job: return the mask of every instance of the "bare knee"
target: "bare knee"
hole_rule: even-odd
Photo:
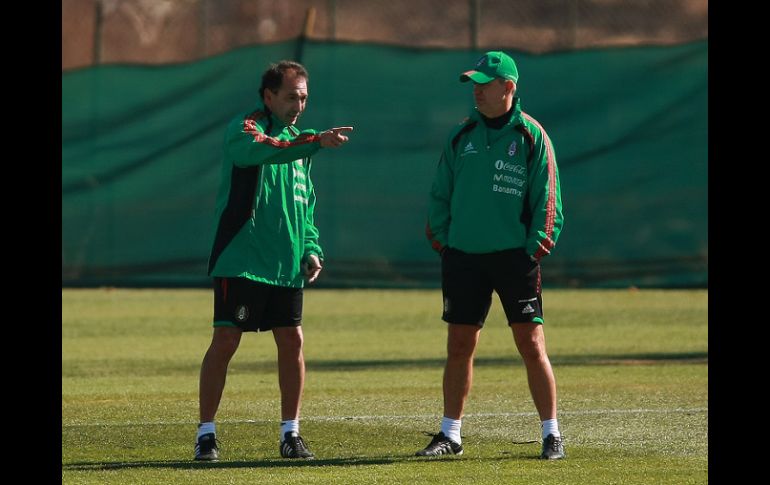
[[[522,342],[518,348],[523,360],[532,362],[544,360],[547,356],[544,345],[542,343],[535,340],[529,340],[531,341]]]
[[[478,340],[481,327],[477,326],[456,324],[450,324],[448,328],[447,351],[448,360],[460,361],[472,359]]]
[[[215,332],[208,353],[220,358],[229,359],[233,356],[239,346],[241,336],[240,332]]]
[[[295,328],[278,328],[274,329],[274,334],[277,347],[280,352],[294,353],[298,353],[302,351],[304,340],[303,334],[299,326]]]
[[[545,341],[543,330],[540,325],[526,323],[524,324],[511,324],[513,332],[515,343],[522,358],[526,362],[534,362],[547,360]]]
[[[519,352],[522,358],[525,362],[535,362],[547,359],[547,355],[544,341],[543,341],[542,336],[534,335],[528,335],[524,336],[519,336],[516,340],[516,344]]]
[[[467,360],[472,358],[474,354],[476,345],[476,339],[449,339],[447,346],[447,355],[450,360]]]

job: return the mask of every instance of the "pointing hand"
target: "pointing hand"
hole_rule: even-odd
[[[335,148],[340,146],[349,140],[349,137],[343,134],[344,133],[352,131],[354,127],[348,126],[340,127],[332,128],[321,133],[320,134],[320,146],[326,148]]]

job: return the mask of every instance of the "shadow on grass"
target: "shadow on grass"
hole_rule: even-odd
[[[668,353],[659,353],[615,354],[565,355],[553,355],[550,359],[552,364],[561,366],[580,365],[639,365],[662,364],[708,364],[708,352],[690,352]],[[365,370],[374,368],[421,367],[444,368],[445,358],[437,359],[409,359],[367,360],[307,361],[306,365],[309,370],[329,371],[340,370]],[[512,350],[512,356],[492,358],[478,357],[474,361],[476,366],[523,365],[521,358]],[[262,363],[246,363],[247,368],[260,366]]]
[[[496,461],[516,459],[538,458],[529,456],[520,456],[515,453],[503,451],[500,456],[471,458],[461,457],[443,457],[439,458],[431,457],[401,456],[348,458],[330,459],[302,460],[243,460],[208,462],[165,460],[125,462],[75,462],[62,465],[63,471],[98,471],[142,468],[159,469],[224,469],[247,468],[282,468],[305,467],[348,467],[372,465],[383,465],[413,462],[438,462],[442,461],[451,462],[456,460],[469,461]]]
[[[113,376],[124,375],[186,375],[199,372],[200,363],[173,364],[161,363],[153,359],[118,359],[107,362],[101,361],[84,361],[68,364],[62,368],[62,377],[89,377],[107,375]],[[558,366],[581,365],[641,365],[664,364],[708,364],[708,352],[675,352],[669,353],[659,352],[655,353],[621,354],[551,355],[551,363]],[[350,371],[379,369],[416,368],[443,368],[446,361],[442,358],[408,359],[329,360],[306,360],[307,371]],[[478,366],[523,365],[522,361],[512,346],[510,357],[477,357],[474,363]],[[244,372],[275,372],[277,363],[270,361],[244,362],[233,363],[231,368]]]
[[[381,465],[402,461],[398,458],[382,457],[384,458],[353,458],[331,459],[301,460],[251,460],[247,461],[241,460],[209,462],[184,460],[186,461],[167,460],[124,462],[76,462],[63,465],[63,470],[104,470],[142,468],[198,469],[217,468],[279,468],[302,467],[337,466]]]

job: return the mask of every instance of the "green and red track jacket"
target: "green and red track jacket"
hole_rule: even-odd
[[[208,275],[222,277],[242,277],[260,282],[280,286],[301,288],[305,284],[300,264],[312,253],[323,259],[323,252],[318,242],[319,234],[314,222],[315,195],[310,176],[311,156],[320,149],[318,132],[314,130],[300,131],[293,126],[287,126],[262,106],[253,112],[239,116],[231,121],[226,130],[221,178],[216,204],[215,236],[209,260]]]
[[[488,128],[477,110],[453,130],[442,153],[430,194],[428,220],[426,234],[433,248],[439,252],[447,246],[471,253],[484,253],[522,247],[537,260],[550,253],[555,245],[563,225],[559,175],[552,143],[542,126],[532,117],[521,111],[519,98],[514,98],[514,111],[509,122],[498,130]]]

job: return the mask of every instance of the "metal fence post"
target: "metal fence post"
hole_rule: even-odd
[[[93,51],[93,65],[95,66],[101,64],[102,36],[103,11],[101,0],[95,0],[95,23],[94,28]]]
[[[469,17],[470,37],[470,45],[473,50],[478,50],[479,45],[478,40],[478,36],[480,21],[480,0],[469,0],[469,7],[470,13]]]

